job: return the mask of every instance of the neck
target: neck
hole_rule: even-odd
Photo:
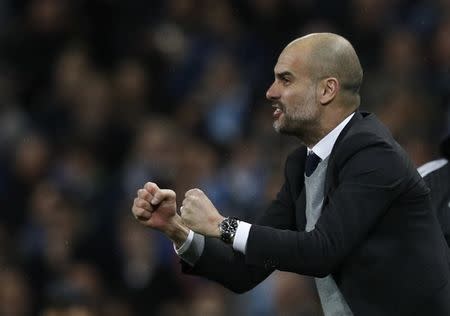
[[[340,111],[335,110],[331,111],[325,111],[318,124],[304,135],[298,135],[299,139],[309,148],[313,148],[316,144],[333,130],[355,110],[351,110],[340,107]]]
[[[307,133],[309,135],[298,135],[298,137],[303,144],[309,148],[313,148],[317,143],[329,133],[332,129],[328,131],[319,128],[315,131],[311,131]]]

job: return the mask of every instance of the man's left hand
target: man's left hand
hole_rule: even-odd
[[[199,189],[192,189],[187,191],[180,210],[182,219],[185,225],[194,231],[205,236],[212,237],[220,237],[219,225],[224,218],[217,210],[205,193]]]

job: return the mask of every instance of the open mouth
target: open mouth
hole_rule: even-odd
[[[272,107],[275,109],[273,113],[273,117],[274,119],[278,119],[283,113],[283,112],[279,105],[273,105]]]

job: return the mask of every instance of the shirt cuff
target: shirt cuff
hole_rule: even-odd
[[[176,248],[175,244],[173,245],[174,249],[178,256],[179,256],[186,252],[186,251],[190,246],[192,242],[194,236],[194,232],[191,230],[189,230],[188,236],[184,243],[182,244],[180,248]]]
[[[250,229],[252,225],[246,222],[240,221],[238,225],[238,227],[236,231],[233,243],[233,249],[242,253],[245,254],[246,250],[246,247]]]
[[[174,249],[177,254],[181,259],[189,264],[189,265],[194,266],[198,259],[199,259],[203,252],[205,240],[204,241],[204,236],[193,232],[191,229],[186,240],[181,247],[177,249],[174,244]]]

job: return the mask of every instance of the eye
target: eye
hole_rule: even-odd
[[[284,86],[285,85],[289,85],[291,82],[290,78],[289,78],[286,76],[282,76],[280,79]]]
[[[276,73],[276,79],[277,83],[283,85],[281,86],[286,86],[290,85],[293,81],[294,78],[291,73],[287,72],[279,72],[281,73]]]

